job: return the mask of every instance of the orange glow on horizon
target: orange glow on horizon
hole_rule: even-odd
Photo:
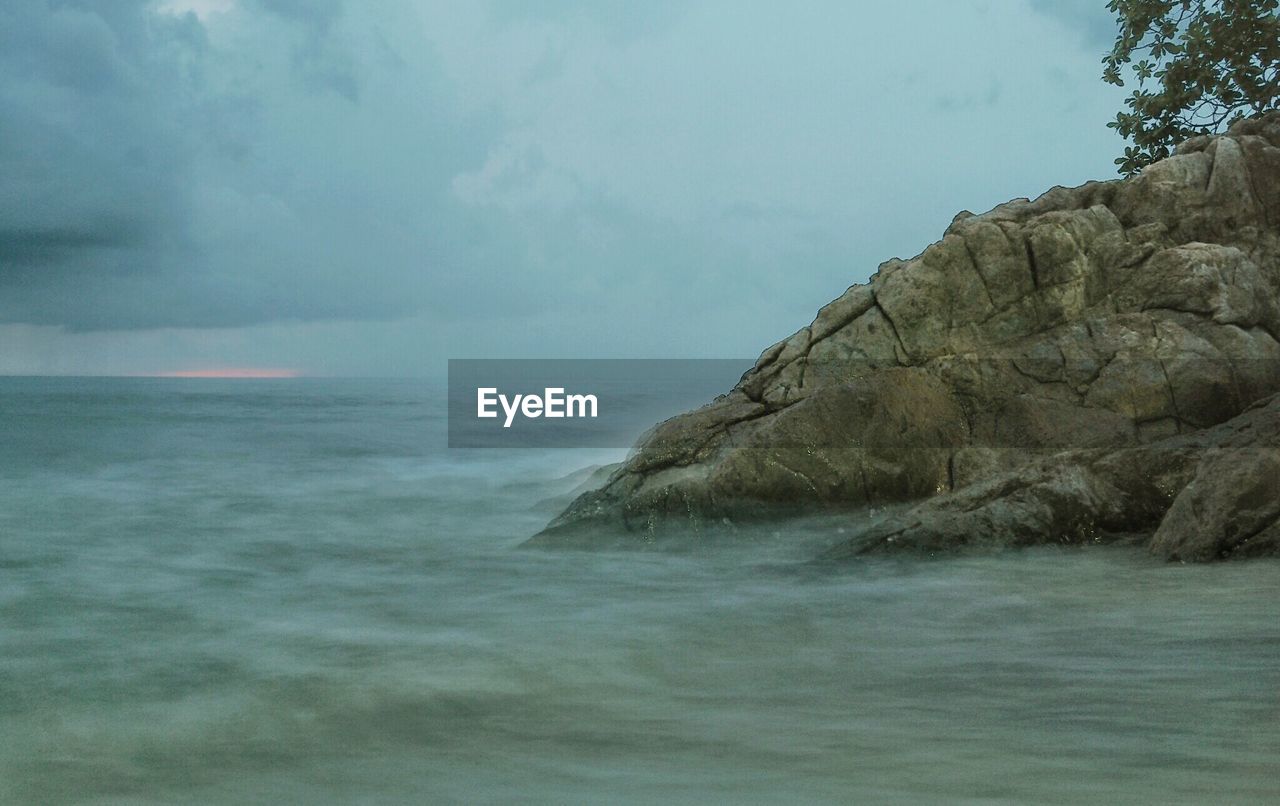
[[[156,373],[153,377],[176,378],[242,379],[283,379],[300,377],[302,373],[294,369],[266,368],[240,368],[209,368],[182,370]]]

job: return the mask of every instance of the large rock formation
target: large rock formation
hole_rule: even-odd
[[[772,515],[926,499],[915,509],[869,527],[831,556],[899,548],[1099,540],[1138,532],[1162,555],[1196,560],[1276,550],[1280,468],[1275,440],[1280,404],[1249,407],[1280,388],[1280,113],[1235,124],[1224,136],[1196,138],[1133,178],[1053,190],[1033,201],[1017,199],[982,215],[959,214],[940,239],[912,261],[890,260],[864,285],[855,285],[819,312],[813,323],[765,351],[735,388],[709,405],[656,426],[602,488],[583,495],[533,540],[536,545],[585,544],[608,538],[651,540]]]

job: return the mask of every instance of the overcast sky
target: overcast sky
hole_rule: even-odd
[[[1124,93],[1098,77],[1112,27],[1103,0],[921,0],[883,3],[600,0],[447,3],[418,0],[3,0],[0,23],[0,373],[141,374],[230,367],[284,368],[319,375],[435,375],[448,357],[748,357],[810,321],[817,308],[893,256],[909,257],[937,238],[958,210],[982,211],[1013,197],[1111,175],[1122,142],[1106,127]]]

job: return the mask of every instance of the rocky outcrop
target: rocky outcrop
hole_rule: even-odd
[[[1135,447],[1064,452],[1042,458],[874,523],[825,554],[830,560],[902,550],[933,552],[963,548],[1111,542],[1135,537],[1147,543],[1153,552],[1170,560],[1200,561],[1280,553],[1280,397],[1275,397],[1220,426]]]
[[[1016,199],[982,215],[959,214],[939,241],[910,261],[892,260],[821,310],[811,324],[765,351],[735,388],[709,405],[656,426],[602,488],[582,495],[532,542],[545,545],[591,542],[604,533],[647,541],[775,515],[925,499],[914,511],[877,525],[832,552],[835,557],[908,546],[933,550],[961,545],[1077,541],[1153,531],[1152,548],[1168,556],[1198,560],[1270,550],[1275,540],[1275,452],[1247,445],[1276,408],[1249,406],[1280,389],[1280,113],[1238,123],[1224,136],[1197,138],[1132,179],[1056,188],[1033,201]]]

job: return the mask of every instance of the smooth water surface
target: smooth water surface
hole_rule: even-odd
[[[836,572],[805,566],[793,544],[835,542],[837,524],[771,528],[760,546],[679,554],[557,553],[513,548],[544,523],[582,465],[618,459],[616,452],[445,449],[442,392],[415,382],[0,379],[0,803],[444,803],[448,802],[1269,803],[1280,801],[1280,563],[1167,566],[1125,549],[1044,550],[975,557],[879,560]]]

